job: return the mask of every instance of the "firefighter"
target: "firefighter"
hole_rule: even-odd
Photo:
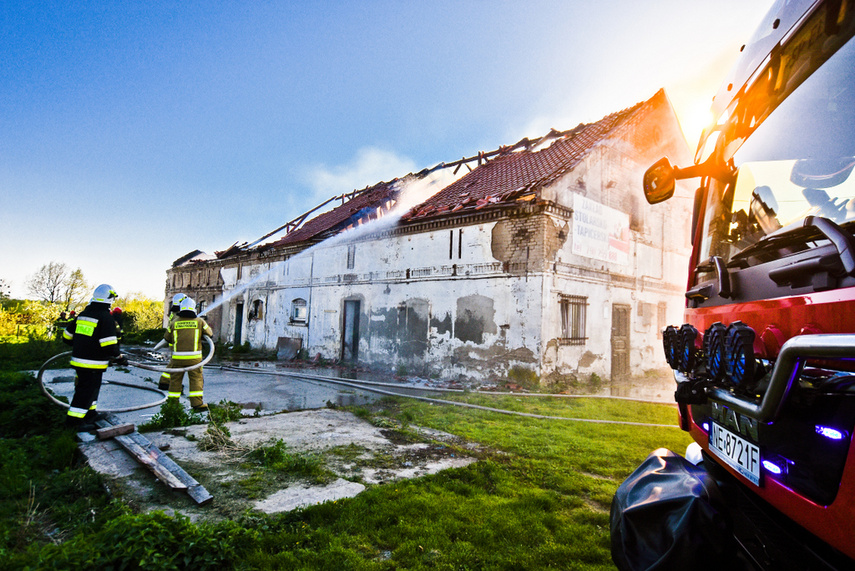
[[[112,309],[111,314],[116,324],[117,337],[120,343],[121,343],[123,336],[123,311],[121,307],[116,307]]]
[[[75,391],[68,410],[65,423],[67,427],[78,430],[90,428],[92,423],[101,417],[96,411],[103,373],[111,363],[127,366],[127,358],[120,353],[115,322],[110,313],[110,305],[117,295],[109,284],[102,284],[95,288],[91,301],[86,307],[67,327],[63,333],[63,341],[72,346],[72,356],[70,362],[75,371]]]
[[[180,303],[189,296],[183,293],[177,293],[173,296],[169,311],[169,321],[167,327],[168,329],[175,320],[180,310]],[[158,388],[162,391],[168,391],[170,384],[170,373],[163,372],[160,378]]]
[[[213,333],[209,325],[201,318],[196,316],[196,304],[192,298],[186,297],[180,303],[179,311],[176,317],[170,324],[163,338],[170,344],[172,351],[172,357],[168,368],[181,368],[199,364],[202,360],[202,338],[205,334],[210,337]],[[207,410],[208,406],[204,403],[203,388],[204,381],[202,367],[187,372],[189,380],[189,390],[188,394],[192,410],[199,411]],[[168,391],[168,398],[179,398],[182,391],[184,372],[169,374],[170,379]]]

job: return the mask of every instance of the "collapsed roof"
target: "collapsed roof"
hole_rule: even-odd
[[[597,146],[608,140],[615,131],[638,114],[665,101],[665,92],[660,89],[652,98],[589,124],[581,124],[568,131],[552,131],[535,140],[525,138],[514,144],[449,163],[442,163],[430,169],[332,198],[250,244],[235,244],[223,251],[216,252],[216,257],[221,259],[242,253],[316,243],[356,225],[382,216],[396,204],[403,182],[424,177],[436,170],[454,168],[455,175],[464,164],[470,172],[402,215],[401,223],[507,205],[539,199],[541,190],[574,168]],[[341,200],[342,205],[309,219],[311,214],[335,200]],[[264,242],[285,230],[285,236]],[[191,261],[189,254],[179,260]],[[477,163],[473,170],[470,163]]]
[[[658,102],[665,97],[664,90],[660,90],[649,100],[607,116],[599,121],[589,124],[580,124],[573,129],[565,131],[552,130],[543,137],[533,140],[526,138],[511,146],[504,147],[484,158],[483,163],[463,177],[442,190],[403,216],[402,221],[429,218],[445,214],[478,210],[496,205],[540,199],[540,190],[561,177],[576,166],[598,145],[608,140],[614,131],[643,109]]]

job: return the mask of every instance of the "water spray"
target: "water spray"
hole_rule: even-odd
[[[354,240],[364,235],[376,232],[395,225],[405,213],[415,206],[422,203],[462,175],[458,176],[447,172],[438,171],[421,178],[411,178],[407,180],[399,180],[395,183],[399,188],[395,204],[386,214],[333,236],[298,253],[290,259],[295,259],[312,254],[317,248],[334,246],[340,242]],[[222,295],[199,313],[199,317],[202,317],[269,276],[273,272],[283,266],[284,262],[280,262],[246,283],[239,285],[229,292]]]
[[[163,373],[179,373],[186,372],[200,368],[206,364],[213,358],[215,352],[213,340],[206,335],[202,338],[209,346],[210,350],[208,354],[200,363],[185,367],[158,367],[138,362],[129,361],[128,364],[141,369]],[[158,406],[165,402],[168,397],[166,392],[156,388],[118,381],[106,380],[110,384],[115,384],[132,388],[159,393],[163,397],[156,401],[138,406],[115,409],[104,409],[98,411],[105,413],[117,413],[134,411]],[[37,379],[44,394],[54,403],[68,409],[71,404],[60,401],[49,392],[44,383],[43,375],[49,364],[58,359],[71,355],[72,351],[67,351],[54,356],[44,362],[37,374]],[[155,350],[161,346],[160,342],[155,348]]]

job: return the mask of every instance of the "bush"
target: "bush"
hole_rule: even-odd
[[[198,413],[186,408],[178,398],[168,398],[161,406],[160,410],[149,421],[137,427],[140,432],[159,430],[166,430],[172,428],[188,426],[196,424],[201,424],[205,422],[205,417],[203,413]]]
[[[193,524],[185,515],[169,516],[160,511],[145,515],[126,515],[110,521],[101,529],[89,535],[78,535],[61,545],[49,545],[38,553],[38,568],[73,569],[130,569],[179,570],[232,569],[239,560],[244,550],[255,543],[256,533],[242,529],[238,523],[226,520],[217,524]]]

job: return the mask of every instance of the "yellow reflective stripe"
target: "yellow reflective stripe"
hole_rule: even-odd
[[[87,411],[86,409],[74,408],[69,408],[67,415],[76,418],[84,418]]]
[[[117,343],[119,339],[115,336],[111,336],[109,337],[105,337],[100,340],[100,344],[102,347],[112,345]]]
[[[97,402],[98,401],[94,401],[90,406],[90,410],[96,410]]]
[[[187,359],[200,357],[202,355],[202,351],[200,350],[198,351],[194,351],[174,352],[171,356],[175,359]]]
[[[169,379],[171,378],[170,373],[163,372],[161,376],[162,379]]]
[[[168,392],[168,398],[179,398],[181,394],[181,392],[179,391],[177,392]]]
[[[79,318],[76,324],[75,329],[75,334],[78,334],[86,336],[92,336],[96,328],[98,321],[86,318]]]
[[[72,339],[73,337],[73,336],[67,329],[63,331],[63,338],[66,339]]]
[[[202,397],[203,395],[203,391],[191,391],[193,392],[188,392],[188,397]]]
[[[195,351],[201,353],[199,341],[200,333],[198,327],[195,331],[194,339],[194,343],[193,347]]]
[[[82,368],[97,369],[106,369],[110,361],[90,360],[73,357],[70,361],[70,365]]]

